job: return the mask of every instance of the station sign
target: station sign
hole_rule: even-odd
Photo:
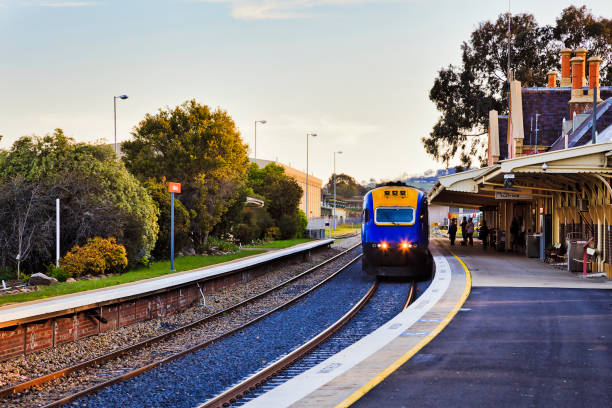
[[[181,193],[181,184],[179,183],[168,182],[168,191],[171,193]]]
[[[504,192],[496,191],[495,194],[495,199],[498,200],[532,200],[532,195],[530,194],[525,193],[521,192]]]

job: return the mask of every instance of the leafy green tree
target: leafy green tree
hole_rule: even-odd
[[[364,194],[365,188],[358,183],[356,181],[352,176],[342,173],[336,175],[336,195],[339,197],[352,197]],[[334,182],[333,173],[328,182],[324,188],[327,194],[333,194],[334,188],[333,182]]]
[[[169,257],[170,253],[171,201],[171,195],[168,191],[167,181],[163,177],[160,183],[151,178],[144,183],[145,188],[156,204],[159,214],[158,220],[159,230],[159,234],[154,248],[151,255],[158,259],[164,259]],[[190,246],[189,234],[190,228],[190,213],[175,195],[175,221],[174,225],[175,251],[179,252]]]
[[[560,17],[556,19],[556,24],[553,30],[554,39],[560,42],[566,47],[573,49],[583,47],[589,50],[589,55],[598,55],[603,58],[600,68],[600,79],[603,84],[612,85],[612,19],[601,17],[597,18],[584,6],[579,7],[571,6],[563,10]]]
[[[148,193],[115,157],[112,147],[78,143],[64,135],[59,128],[54,133],[42,137],[30,136],[21,138],[15,142],[4,158],[0,172],[0,183],[4,184],[17,177],[21,177],[26,185],[40,186],[41,202],[52,210],[31,221],[36,225],[44,225],[54,218],[55,198],[61,198],[61,248],[67,250],[76,245],[83,245],[88,239],[96,236],[113,237],[126,248],[130,262],[134,262],[143,256],[147,256],[154,247],[158,232],[156,207]],[[40,268],[42,264],[52,260],[52,248],[40,249],[32,253],[31,267]],[[45,234],[39,234],[40,239],[53,239],[54,230],[50,227]],[[5,202],[0,199],[0,208]]]
[[[480,23],[468,40],[461,43],[462,61],[460,66],[450,65],[440,70],[430,91],[430,99],[442,114],[429,135],[422,139],[427,152],[436,159],[448,164],[454,158],[458,156],[463,167],[470,167],[475,156],[485,146],[481,137],[486,134],[488,122],[488,112],[494,109],[503,114],[508,113],[507,100],[508,83],[507,79],[508,49],[508,14],[501,14],[496,20]],[[609,62],[612,57],[612,28],[610,20],[595,17],[583,7],[578,9],[572,6],[564,9],[555,26],[539,26],[532,14],[520,14],[511,16],[511,66],[515,78],[527,86],[546,86],[546,72],[552,69],[560,69],[560,49],[564,47],[588,46],[591,55],[600,55],[606,62],[602,67],[602,85],[612,82]],[[485,157],[477,157],[481,163]]]
[[[160,109],[156,115],[147,114],[133,132],[133,140],[122,143],[123,160],[129,170],[143,181],[151,177],[159,180],[163,177],[170,181],[182,183],[181,201],[191,214],[190,234],[195,246],[200,247],[204,245],[210,232],[220,221],[223,215],[235,201],[246,180],[248,161],[246,146],[242,143],[239,132],[230,116],[225,111],[218,109],[213,111],[207,106],[198,104],[194,99],[174,108]]]
[[[286,175],[283,167],[272,163],[260,169],[255,165],[250,168],[249,177],[249,185],[255,193],[259,194],[265,198],[265,208],[274,220],[278,221],[284,215],[296,215],[299,208],[299,204],[303,191],[294,179]]]
[[[248,186],[252,189],[254,193],[263,197],[265,202],[265,209],[281,232],[281,236],[285,239],[294,237],[302,233],[301,220],[299,214],[299,204],[302,196],[303,190],[292,177],[287,176],[283,167],[272,163],[261,169],[255,164],[250,167],[248,178]],[[264,235],[270,226],[263,218],[260,226],[260,230]]]

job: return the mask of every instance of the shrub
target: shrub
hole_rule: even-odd
[[[62,267],[70,276],[77,277],[85,274],[100,275],[125,271],[128,263],[125,247],[116,243],[115,237],[106,239],[100,237],[96,237],[88,240],[84,246],[75,246],[61,259],[60,263]]]
[[[47,267],[47,273],[46,273],[48,276],[56,278],[59,282],[64,282],[69,278],[71,277],[70,273],[60,267],[57,267],[53,264],[49,264]]]
[[[234,243],[215,238],[216,237],[209,237],[207,242],[209,246],[209,248],[215,247],[219,250],[225,252],[234,252],[238,251],[238,247]]]
[[[275,240],[280,239],[281,235],[281,230],[277,227],[273,226],[266,229],[265,238],[267,240]]]
[[[279,227],[280,231],[281,239],[290,239],[295,238],[298,232],[299,225],[299,221],[297,216],[291,215],[283,215],[279,221]]]
[[[308,223],[308,220],[305,213],[301,210],[298,210],[298,228],[297,235],[298,237],[302,237],[305,235]]]
[[[244,244],[252,242],[256,238],[257,230],[250,225],[243,223],[237,225],[235,229],[235,233],[236,237],[240,240],[240,242]]]

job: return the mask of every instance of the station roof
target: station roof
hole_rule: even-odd
[[[495,206],[500,202],[496,197],[496,193],[511,193],[528,195],[532,197],[546,197],[555,192],[572,192],[571,186],[576,183],[582,181],[589,175],[612,174],[612,167],[608,166],[609,158],[612,154],[612,142],[587,145],[561,150],[520,157],[501,161],[492,166],[462,172],[447,176],[440,177],[430,193],[429,200],[430,204],[446,205],[465,208],[477,208],[489,206]],[[515,174],[515,189],[510,191],[504,188],[504,174]]]

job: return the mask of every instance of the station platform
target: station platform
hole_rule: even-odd
[[[429,289],[409,308],[374,332],[340,353],[245,405],[249,407],[277,406],[282,407],[379,407],[500,406],[612,406],[612,394],[606,381],[612,374],[612,281],[585,279],[537,260],[516,254],[484,251],[480,245],[450,248],[447,239],[433,239],[431,245],[438,272]]]
[[[577,275],[566,270],[543,262],[536,258],[528,258],[521,254],[496,251],[490,248],[485,251],[479,241],[474,240],[474,246],[458,246],[450,247],[446,239],[442,238],[438,241],[453,251],[468,267],[472,276],[472,287],[531,287],[601,289],[612,289],[612,282],[603,277],[597,278],[583,278],[581,274]]]
[[[459,261],[445,252],[442,243],[433,243],[432,250],[436,267],[436,274],[428,289],[409,307],[381,327],[352,345],[316,366],[259,397],[246,403],[244,407],[308,407],[347,406],[356,401],[414,355],[446,326],[458,311],[468,295],[471,286],[469,274]]]
[[[11,304],[0,307],[0,328],[49,318],[77,312],[81,310],[107,305],[141,297],[206,280],[255,267],[296,254],[332,244],[335,240],[325,239],[310,242],[243,258],[237,260],[189,271],[180,272],[135,282],[94,290],[33,301]]]

